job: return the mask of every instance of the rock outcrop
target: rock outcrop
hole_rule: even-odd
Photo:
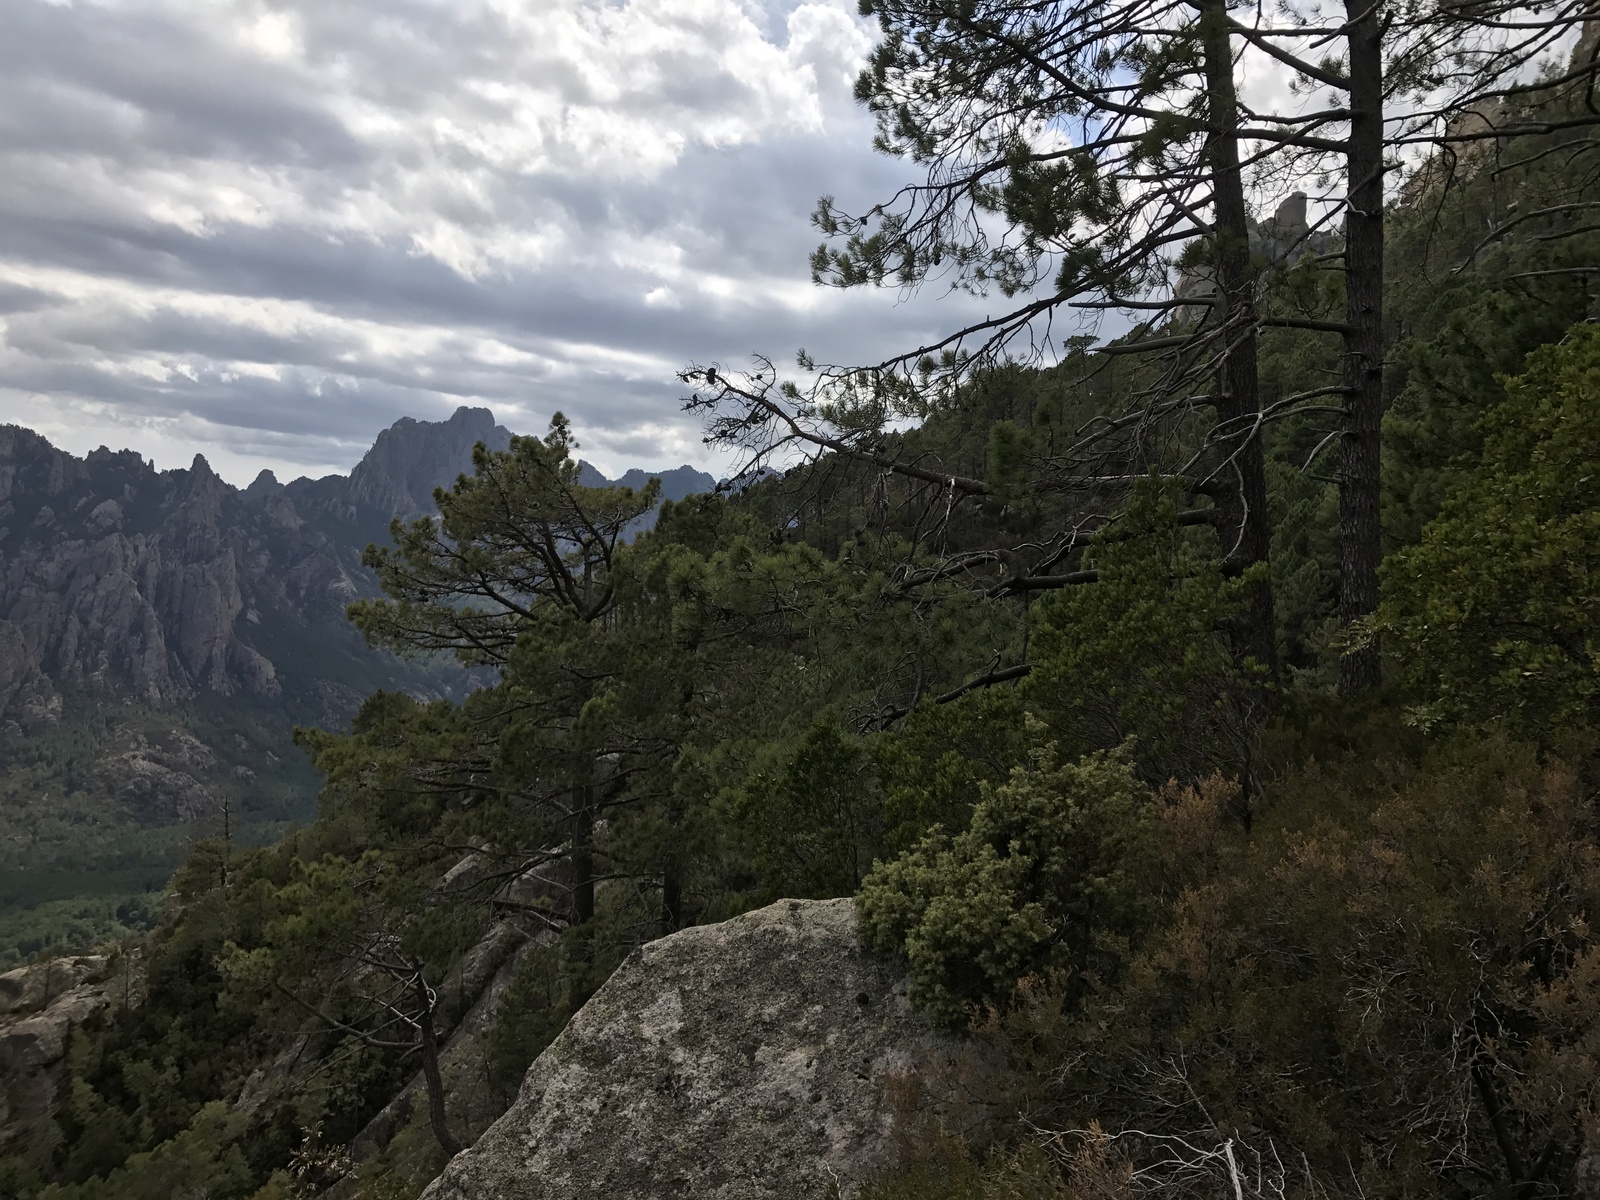
[[[72,1032],[99,1023],[115,1008],[135,998],[141,983],[136,961],[125,957],[115,961],[103,955],[89,955],[47,961],[0,975],[0,1155],[17,1145],[41,1142],[68,1083],[66,1056]]]
[[[1306,256],[1329,253],[1339,245],[1338,235],[1321,226],[1314,229],[1308,220],[1308,196],[1298,189],[1280,201],[1270,218],[1259,221],[1252,219],[1248,222],[1249,249],[1252,256],[1260,262],[1279,268],[1291,268]],[[1196,265],[1181,269],[1174,288],[1175,298],[1196,301],[1173,310],[1176,320],[1185,323],[1199,321],[1205,314],[1207,307],[1198,302],[1216,294],[1216,283],[1210,265]]]
[[[531,1066],[515,1104],[427,1190],[425,1200],[643,1200],[677,1196],[708,1200],[782,1200],[853,1193],[865,1176],[891,1165],[936,1126],[981,1134],[991,1118],[982,1097],[991,1073],[972,1045],[933,1033],[907,1004],[902,972],[858,945],[852,901],[785,901],[717,925],[688,929],[647,945],[630,957]]]
[[[202,780],[216,772],[218,765],[215,755],[194,737],[182,731],[172,731],[165,746],[135,732],[127,746],[103,757],[95,764],[96,781],[110,794],[126,805],[139,822],[146,825],[167,825],[192,822],[216,807],[216,798]]]

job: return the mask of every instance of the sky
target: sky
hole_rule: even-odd
[[[269,467],[283,479],[350,469],[381,430],[402,416],[443,420],[462,404],[488,407],[514,432],[541,432],[557,409],[572,419],[583,455],[613,477],[630,467],[731,466],[708,451],[674,374],[692,361],[736,370],[761,353],[787,368],[802,347],[823,363],[874,362],[1009,305],[945,292],[833,291],[810,284],[807,258],[819,238],[808,219],[821,194],[858,213],[914,177],[911,165],[872,152],[872,122],[850,93],[876,33],[848,0],[4,0],[0,5],[0,421],[28,425],[69,451],[132,447],[164,468],[186,466],[197,452],[235,484]],[[1263,110],[1293,110],[1286,71],[1264,59],[1240,65],[1242,94]],[[1314,208],[1339,192],[1312,187]],[[1281,197],[1254,196],[1263,214]]]
[[[132,447],[164,468],[186,466],[196,452],[235,484],[268,467],[284,479],[347,470],[396,418],[443,419],[461,404],[486,405],[514,432],[541,432],[556,409],[572,417],[584,455],[606,472],[687,462],[716,469],[673,373],[692,360],[738,367],[760,352],[788,365],[801,347],[825,361],[870,361],[958,321],[969,298],[827,291],[809,283],[810,211],[824,193],[857,210],[891,193],[910,168],[871,152],[871,121],[850,96],[874,33],[846,0],[7,0],[0,13],[0,421],[30,426],[69,451]]]

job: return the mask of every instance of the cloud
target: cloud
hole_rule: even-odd
[[[874,358],[958,321],[960,301],[895,304],[893,296],[828,293],[808,284],[809,211],[819,193],[870,204],[900,181],[904,167],[870,154],[870,125],[849,94],[873,35],[842,0],[313,0],[15,0],[0,47],[0,418],[31,425],[76,451],[120,442],[177,465],[198,449],[234,480],[270,465],[282,475],[348,468],[377,431],[401,415],[444,417],[459,403],[486,403],[515,428],[540,430],[557,407],[572,415],[589,456],[606,470],[706,458],[696,424],[679,413],[673,372],[688,360],[738,362],[754,351],[785,359],[801,344],[835,361]]]
[[[689,460],[716,468],[678,404],[674,371],[690,360],[738,365],[756,351],[784,361],[801,345],[830,362],[872,361],[960,325],[1005,301],[821,291],[807,280],[811,205],[827,193],[855,212],[891,194],[911,168],[871,154],[871,125],[850,89],[875,35],[845,0],[10,0],[0,45],[0,419],[30,425],[72,450],[127,444],[174,466],[201,450],[230,478],[346,469],[397,416],[444,417],[459,404],[488,404],[513,429],[540,430],[557,408],[572,416],[588,456],[606,471]],[[1290,95],[1285,70],[1256,56],[1240,73],[1246,99],[1273,111],[1319,102]],[[1252,199],[1264,210],[1298,184],[1324,206],[1343,186],[1275,175],[1257,181]]]

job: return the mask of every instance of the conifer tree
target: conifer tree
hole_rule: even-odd
[[[1379,472],[1384,360],[1383,279],[1385,180],[1398,152],[1430,141],[1443,148],[1590,122],[1594,113],[1528,115],[1521,100],[1583,85],[1593,75],[1593,53],[1555,78],[1529,83],[1526,74],[1589,10],[1576,0],[1529,8],[1501,0],[1465,5],[1348,2],[1340,15],[1309,9],[1237,16],[1225,2],[1025,3],[1020,0],[866,0],[883,34],[856,92],[879,119],[878,148],[921,166],[926,177],[855,218],[824,198],[815,220],[832,241],[813,256],[813,277],[829,285],[918,287],[935,281],[1013,299],[1011,309],[870,366],[824,369],[811,392],[785,391],[767,364],[739,382],[704,367],[685,372],[715,440],[744,446],[754,463],[794,450],[847,454],[948,492],[950,504],[994,495],[987,482],[894,454],[888,424],[949,404],[964,378],[1007,355],[1039,359],[1064,350],[1056,325],[1075,313],[1117,311],[1143,323],[1080,362],[1096,373],[1131,354],[1146,359],[1123,407],[1102,414],[1067,453],[1036,457],[1027,486],[1084,497],[1071,527],[1040,547],[996,547],[992,560],[1025,563],[1015,589],[1091,581],[1092,574],[1054,569],[1088,537],[1136,474],[1165,473],[1209,505],[1225,564],[1236,573],[1265,558],[1270,538],[1260,440],[1266,425],[1304,411],[1333,409],[1339,416],[1340,621],[1347,627],[1375,609],[1381,544]],[[1342,230],[1343,314],[1263,311],[1260,260],[1252,261],[1245,178],[1309,181],[1328,174],[1342,181],[1315,227]],[[1260,406],[1255,361],[1257,332],[1274,325],[1339,335],[1341,380]],[[1233,84],[1239,58],[1292,70],[1309,103],[1294,111],[1258,112],[1240,103]],[[1243,623],[1240,648],[1270,662],[1273,606],[1262,583]],[[1378,683],[1378,649],[1371,640],[1352,642],[1341,659],[1341,688],[1356,693]],[[1204,297],[1178,289],[1179,255],[1214,285]]]
[[[1061,527],[1043,547],[998,547],[994,557],[1021,564],[1000,582],[1013,593],[1091,581],[1093,574],[1056,569],[1112,517],[1136,481],[1154,472],[1169,477],[1198,502],[1184,520],[1215,525],[1226,571],[1238,575],[1266,559],[1270,543],[1256,361],[1257,317],[1230,38],[1222,3],[1190,8],[1152,0],[1115,5],[878,0],[868,6],[884,33],[856,92],[879,119],[878,147],[922,166],[927,178],[856,218],[823,199],[816,223],[840,245],[820,247],[813,259],[813,278],[838,287],[891,283],[910,288],[934,282],[1028,299],[1010,311],[859,371],[825,370],[813,397],[775,395],[764,374],[742,385],[691,371],[703,405],[718,411],[711,435],[769,455],[802,442],[821,450],[861,455],[890,470],[947,487],[953,501],[988,498],[997,489],[928,464],[906,462],[881,450],[884,422],[949,403],[962,378],[1013,353],[1047,358],[1054,320],[1113,311],[1139,322],[1134,332],[1083,362],[1096,372],[1115,371],[1114,359],[1133,356],[1132,401],[1094,421],[1065,450],[1028,456],[1025,489],[1067,498]],[[1259,572],[1235,639],[1241,655],[1269,665],[1275,658],[1270,586]],[[1173,284],[1182,247],[1196,247],[1211,288],[1181,295]]]

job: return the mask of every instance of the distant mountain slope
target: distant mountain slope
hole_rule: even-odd
[[[660,478],[662,486],[661,498],[665,501],[679,501],[690,495],[706,493],[714,490],[717,481],[710,475],[686,464],[669,470],[659,471],[647,471],[636,468],[631,469],[615,480],[609,480],[588,462],[580,460],[579,482],[588,487],[619,486],[641,489],[653,478]]]
[[[512,436],[487,409],[463,407],[444,423],[402,419],[383,432],[350,475],[281,484],[267,471],[242,492],[219,479],[200,455],[187,470],[158,471],[133,451],[97,451],[80,460],[21,427],[0,427],[0,735],[47,726],[65,691],[80,691],[164,710],[203,695],[283,698],[297,721],[339,721],[373,682],[371,657],[344,621],[344,607],[373,585],[358,560],[365,544],[386,539],[388,520],[432,511],[432,491],[469,471],[476,442],[504,450]],[[714,488],[712,476],[683,466],[656,474],[634,469],[615,482],[638,489],[654,476],[662,479],[664,500]],[[579,478],[590,487],[611,482],[585,462]],[[346,643],[341,653],[327,654],[329,640]]]
[[[56,944],[16,913],[44,901],[71,906],[97,890],[119,901],[163,881],[190,837],[211,831],[224,807],[234,836],[264,837],[315,812],[315,781],[289,737],[295,724],[340,727],[375,688],[401,689],[426,698],[462,695],[473,679],[452,663],[411,664],[370,650],[344,617],[347,604],[376,587],[359,558],[367,543],[388,541],[389,520],[431,512],[433,490],[470,471],[476,442],[504,450],[512,438],[487,409],[463,407],[443,423],[402,419],[383,432],[351,474],[281,483],[267,471],[242,491],[219,478],[199,455],[188,469],[160,471],[132,450],[73,457],[26,428],[0,427],[0,966],[30,940]],[[713,487],[712,477],[684,466],[661,474],[666,499]],[[584,463],[584,483],[600,487],[609,481]],[[636,469],[621,480],[637,488],[651,476]]]
[[[253,643],[264,613],[298,622],[333,620],[358,593],[348,552],[326,536],[307,529],[285,497],[242,494],[219,479],[198,455],[188,470],[158,472],[136,454],[99,451],[80,461],[26,430],[0,429],[0,620],[0,730],[31,732],[55,710],[66,691],[81,691],[166,709],[204,693],[277,697],[284,689],[279,666]]]
[[[686,464],[676,468],[658,472],[650,472],[636,468],[631,469],[615,480],[609,480],[587,461],[580,460],[578,480],[582,485],[590,487],[621,486],[641,490],[652,478],[661,480],[661,501],[679,501],[690,495],[707,493],[715,489],[717,482],[713,477]],[[654,526],[657,513],[652,511],[630,523],[626,536],[630,538]]]

